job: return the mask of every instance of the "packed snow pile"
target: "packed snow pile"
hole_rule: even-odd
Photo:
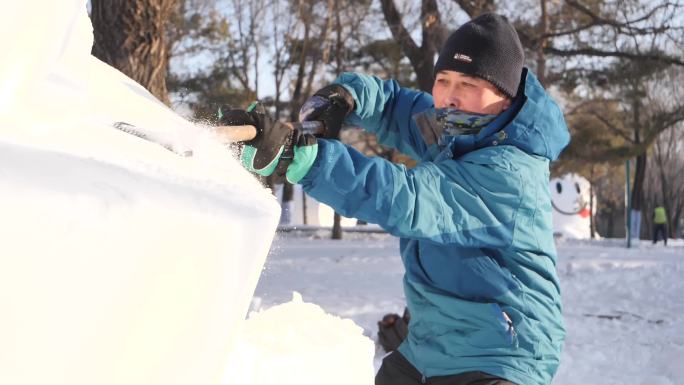
[[[369,385],[373,383],[374,370],[372,357],[375,353],[375,346],[372,340],[362,335],[363,329],[348,319],[342,319],[325,313],[322,308],[311,303],[304,302],[300,294],[295,292],[292,301],[252,314],[239,336],[234,355],[229,358],[228,376],[224,384],[280,385],[311,384],[346,385],[350,384]]]
[[[91,56],[92,29],[83,0],[58,1],[15,1],[0,14],[3,49],[0,66],[0,244],[0,384],[25,385],[44,384],[155,385],[218,384],[225,375],[226,361],[244,319],[277,226],[280,210],[275,198],[241,167],[227,148],[213,139],[208,129],[191,124],[167,108],[134,81]],[[127,133],[125,127],[141,127],[175,152],[193,155],[185,158],[155,143]]]

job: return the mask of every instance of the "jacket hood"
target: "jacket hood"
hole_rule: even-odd
[[[546,92],[534,74],[525,67],[522,74],[521,84],[511,106],[477,134],[456,136],[450,139],[450,147],[455,157],[485,147],[501,145],[511,145],[517,147],[529,154],[541,156],[553,161],[557,159],[563,149],[569,144],[570,135],[561,110],[557,104]]]

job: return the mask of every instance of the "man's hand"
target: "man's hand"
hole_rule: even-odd
[[[325,122],[326,130],[324,136],[326,138],[338,138],[339,132],[345,117],[353,111],[354,105],[354,100],[350,93],[342,86],[338,84],[331,84],[319,90],[302,105],[299,114],[299,122],[316,120]]]
[[[285,175],[289,183],[296,183],[304,177],[315,161],[318,148],[316,139],[313,135],[303,133],[283,123],[271,119],[261,104],[255,102],[245,110],[234,109],[219,114],[219,124],[228,126],[251,125],[256,128],[257,134],[254,139],[244,142],[241,158],[242,164],[247,170],[264,176],[268,176],[275,173],[278,177]]]
[[[403,317],[399,317],[397,313],[392,313],[384,315],[381,321],[378,321],[378,340],[381,345],[388,353],[397,349],[407,336],[408,332],[408,325],[410,321],[410,315],[407,307],[405,308]]]

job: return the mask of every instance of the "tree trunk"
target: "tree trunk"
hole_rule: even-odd
[[[643,198],[644,182],[646,174],[646,152],[642,152],[641,154],[636,156],[636,163],[634,175],[634,180],[631,193],[631,206],[632,212],[628,215],[632,215],[632,220],[631,227],[635,230],[631,235],[641,238],[641,221],[637,222],[641,217],[644,200]],[[633,143],[638,146],[642,142],[641,138],[640,109],[640,102],[636,98],[632,101],[633,127]],[[638,85],[634,87],[637,89]]]
[[[537,76],[540,83],[544,86],[546,85],[546,67],[544,51],[547,45],[547,38],[541,38],[538,44],[539,44],[537,51]],[[540,36],[545,36],[548,32],[548,15],[546,1],[548,0],[540,0],[541,16],[541,26]]]
[[[302,103],[302,96],[304,85],[304,79],[306,75],[306,60],[309,52],[310,40],[311,15],[310,15],[303,10],[300,14],[303,23],[304,33],[302,41],[302,46],[298,63],[298,69],[290,102],[290,120],[295,122],[298,118],[298,113]]]
[[[342,239],[341,217],[341,215],[336,212],[334,214],[334,219],[332,231],[332,239],[336,239],[337,240]]]
[[[660,180],[660,201],[656,194],[656,206],[660,203],[665,207],[668,223],[666,230],[666,237],[673,238],[674,234],[673,229],[672,214],[671,209],[673,205],[670,196],[670,188],[665,171],[665,161],[662,157],[670,158],[670,148],[666,154],[663,154],[663,149],[661,149],[660,142],[656,140],[656,144],[654,153],[654,157],[658,170],[658,176]]]
[[[589,202],[589,208],[590,230],[590,238],[595,240],[595,226],[594,209],[593,211],[594,203],[594,187],[595,181],[594,183],[595,171],[592,165],[590,172],[590,182],[589,195],[590,193]]]
[[[169,49],[165,36],[165,25],[175,8],[177,0],[139,0],[135,1],[115,0],[92,0],[91,4],[92,8],[91,17],[94,30],[94,43],[92,52],[94,56],[116,68],[134,80],[139,83],[165,104],[169,105],[168,91],[166,85],[166,79],[169,57]]]
[[[634,179],[632,193],[632,209],[636,211],[641,211],[644,203],[644,184],[646,172],[646,153],[636,156],[636,163]]]
[[[282,203],[281,224],[290,224],[292,221],[292,214],[294,195],[294,186],[286,181],[283,181],[282,199]]]
[[[615,235],[615,220],[614,216],[615,212],[614,208],[611,205],[610,208],[609,214],[607,217],[607,232],[606,237],[609,238],[613,238]]]
[[[668,229],[671,238],[675,239],[679,238],[679,233],[680,211],[677,211],[672,217],[672,221],[668,223]]]
[[[304,225],[308,225],[307,205],[307,196],[303,189],[302,190],[302,213],[303,219],[302,217],[303,223]]]
[[[644,184],[646,172],[646,153],[636,156],[636,163],[634,177],[631,194],[632,202],[631,209],[632,221],[631,225],[633,230],[632,236],[641,239],[644,232],[641,225],[643,222],[644,190]]]
[[[259,182],[260,180],[261,184],[265,186],[271,190],[272,194],[276,195],[276,191],[275,186],[276,184],[274,179],[275,179],[273,175],[266,177],[262,176],[258,176]]]

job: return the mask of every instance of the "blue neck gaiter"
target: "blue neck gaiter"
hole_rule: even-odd
[[[436,108],[426,110],[415,115],[414,119],[421,128],[424,133],[430,133],[434,140],[432,142],[437,144],[442,151],[451,141],[455,137],[469,135],[475,136],[485,127],[495,119],[499,115],[473,113],[451,108]]]

